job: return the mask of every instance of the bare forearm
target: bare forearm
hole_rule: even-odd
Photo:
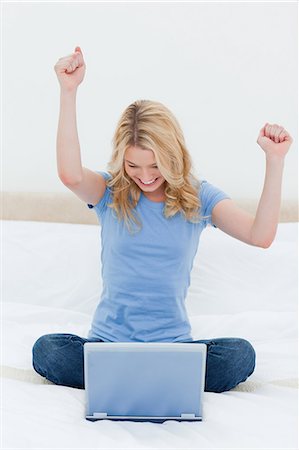
[[[279,220],[281,200],[282,179],[284,164],[284,158],[274,156],[266,158],[266,170],[264,184],[262,193],[257,210],[252,229],[252,242],[266,247],[270,246],[275,237]]]
[[[60,110],[57,135],[57,166],[58,174],[62,181],[66,183],[76,183],[82,177],[82,167],[80,149],[76,120],[76,90],[68,91],[60,90]]]

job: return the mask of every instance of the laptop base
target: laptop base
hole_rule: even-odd
[[[128,421],[144,422],[147,422],[162,423],[168,420],[185,421],[202,421],[202,417],[195,417],[197,416],[189,417],[184,417],[180,416],[174,417],[176,416],[166,417],[157,417],[135,416],[137,417],[131,416],[113,416],[97,417],[92,415],[90,416],[87,415],[85,419],[90,421],[105,420]]]

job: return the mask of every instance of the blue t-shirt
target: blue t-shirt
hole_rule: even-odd
[[[152,202],[142,192],[136,210],[143,227],[138,233],[130,234],[124,221],[119,221],[114,210],[106,205],[112,201],[113,192],[107,186],[104,195],[95,206],[88,204],[88,208],[94,208],[101,225],[101,238],[102,248],[101,255],[103,288],[99,303],[94,314],[88,338],[112,342],[181,342],[192,341],[191,328],[185,305],[185,300],[190,282],[190,274],[197,249],[201,232],[209,224],[215,226],[211,221],[211,216],[195,224],[187,221],[180,212],[168,219],[163,216],[164,202]],[[218,188],[204,180],[201,181],[200,196],[202,206],[201,215],[211,215],[213,207],[221,200],[230,197]],[[107,179],[112,176],[106,172],[96,171]]]

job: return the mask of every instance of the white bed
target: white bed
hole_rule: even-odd
[[[100,243],[100,229],[97,225],[9,220],[2,220],[4,252],[3,263],[2,344],[2,449],[37,449],[87,448],[108,449],[204,449],[209,448],[298,449],[297,411],[298,395],[297,323],[297,246],[298,223],[280,223],[274,243],[267,249],[252,247],[232,238],[215,228],[207,227],[202,234],[198,252],[195,259],[186,303],[195,339],[231,336],[248,339],[254,346],[257,356],[255,372],[248,380],[229,392],[220,394],[204,392],[204,419],[202,423],[167,421],[162,424],[108,421],[89,422],[84,419],[85,390],[54,385],[35,373],[31,365],[31,348],[36,339],[43,334],[64,332],[87,336],[92,314],[96,307],[101,290]]]

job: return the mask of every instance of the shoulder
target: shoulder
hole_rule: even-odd
[[[108,180],[112,178],[112,176],[109,172],[105,171],[97,171],[95,172],[103,176],[105,180]]]
[[[204,179],[200,181],[199,193],[201,205],[201,214],[208,217],[207,223],[216,226],[212,221],[212,212],[215,206],[220,202],[225,199],[229,199],[231,198],[228,194],[218,187]]]
[[[200,181],[199,190],[199,194],[203,202],[209,201],[217,197],[218,198],[222,197],[229,198],[230,198],[222,189],[217,186],[213,184],[212,184],[205,179],[201,180]]]

